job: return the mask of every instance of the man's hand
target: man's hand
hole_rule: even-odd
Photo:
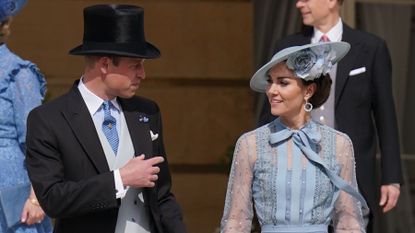
[[[120,169],[120,175],[124,186],[129,186],[137,188],[146,187],[155,187],[155,182],[158,178],[158,173],[160,172],[160,168],[156,165],[163,162],[164,158],[161,156],[156,156],[146,160],[144,158],[144,154],[134,158],[129,161],[125,166]]]
[[[398,185],[390,184],[388,185],[382,185],[381,188],[381,197],[379,205],[384,207],[383,208],[382,210],[384,214],[385,213],[389,211],[395,207],[397,203],[400,193],[400,188]]]

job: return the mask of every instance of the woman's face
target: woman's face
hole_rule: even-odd
[[[306,115],[303,107],[305,103],[305,100],[310,98],[311,96],[309,92],[312,91],[310,87],[304,85],[301,79],[295,77],[292,71],[286,66],[285,62],[281,62],[271,68],[268,73],[268,85],[266,89],[266,93],[271,107],[271,111],[272,115],[280,117],[284,119],[298,119],[298,118]]]

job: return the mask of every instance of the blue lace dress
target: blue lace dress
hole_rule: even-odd
[[[24,158],[26,130],[26,119],[29,112],[35,107],[40,105],[46,90],[46,84],[44,79],[35,65],[31,62],[22,60],[10,51],[4,43],[0,47],[0,190],[5,190],[17,185],[28,184],[30,183],[24,163]],[[24,224],[20,224],[11,229],[7,229],[4,212],[0,205],[0,233],[45,233],[52,232],[51,222],[49,218],[45,218],[41,223],[28,226]]]
[[[250,233],[253,215],[255,209],[261,228],[262,233],[327,233],[328,225],[332,222],[335,232],[360,233],[365,231],[365,222],[364,217],[368,212],[367,205],[358,191],[355,173],[355,167],[352,143],[346,135],[326,126],[311,121],[306,123],[300,130],[291,130],[284,125],[278,118],[272,122],[255,130],[241,136],[236,145],[228,186],[223,217],[221,223],[221,233]]]

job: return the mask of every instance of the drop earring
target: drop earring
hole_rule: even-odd
[[[313,106],[310,102],[309,103],[307,99],[306,102],[304,106],[304,110],[307,112],[311,112],[313,108]]]

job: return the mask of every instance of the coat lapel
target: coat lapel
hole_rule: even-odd
[[[304,26],[302,30],[302,37],[299,39],[303,42],[300,44],[309,44],[311,43],[311,39],[313,35],[314,31],[313,27],[308,26]]]
[[[119,101],[122,107],[126,121],[127,125],[132,141],[134,148],[135,156],[142,154],[144,154],[146,159],[153,156],[152,151],[152,143],[150,135],[149,118],[145,113],[141,113],[135,105],[132,99],[123,99],[119,98]],[[147,118],[147,121],[140,120],[140,118]]]
[[[77,87],[78,82],[75,83],[72,89],[69,93],[68,104],[66,109],[62,112],[65,118],[68,122],[71,128],[73,133],[78,140],[79,143],[86,153],[98,171],[99,173],[108,172],[109,168],[106,158],[92,119],[85,103]]]
[[[336,76],[335,97],[335,108],[338,106],[339,100],[341,97],[346,83],[348,79],[350,70],[352,70],[359,53],[361,50],[360,43],[353,39],[353,29],[344,24],[343,30],[342,41],[348,42],[351,46],[349,53],[338,63]]]

